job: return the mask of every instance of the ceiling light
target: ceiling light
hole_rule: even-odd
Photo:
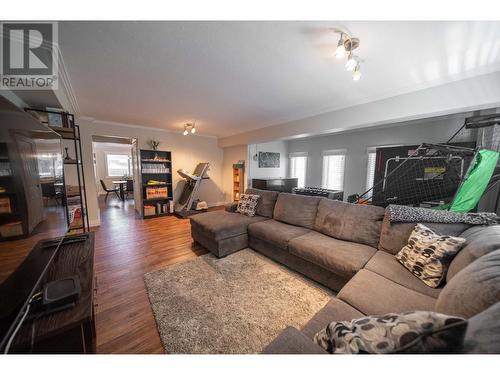
[[[360,80],[361,76],[360,67],[358,62],[355,67],[352,75],[352,79],[355,81],[356,81]]]
[[[194,134],[196,133],[195,123],[193,122],[191,123],[186,123],[184,124],[184,128],[183,135]]]
[[[338,28],[332,28],[331,30],[335,33],[340,35],[335,53],[336,59],[342,59],[347,56],[347,60],[345,64],[346,71],[352,72],[352,80],[357,81],[361,78],[360,67],[360,63],[362,60],[356,55],[354,55],[354,51],[360,46],[360,39],[353,37],[346,31]]]
[[[355,56],[351,53],[349,53],[349,56],[347,61],[345,65],[346,70],[349,71],[353,71],[355,68],[357,64],[357,61]]]
[[[337,59],[341,59],[345,57],[346,49],[344,45],[344,34],[342,33],[341,32],[340,37],[336,50],[335,55]]]

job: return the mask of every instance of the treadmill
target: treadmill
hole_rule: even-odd
[[[174,208],[175,214],[183,218],[185,218],[198,213],[207,211],[206,204],[202,204],[200,209],[200,204],[197,204],[197,207],[193,208],[193,203],[195,203],[199,188],[203,179],[210,179],[207,175],[209,168],[209,162],[199,163],[192,174],[191,174],[183,169],[178,170],[179,175],[185,179],[185,184],[179,200],[175,203]]]

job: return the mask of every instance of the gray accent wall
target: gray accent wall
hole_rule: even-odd
[[[391,145],[408,145],[419,144],[424,142],[431,143],[445,142],[463,125],[465,115],[452,118],[403,123],[388,127],[369,130],[354,131],[349,133],[335,134],[298,139],[288,141],[288,152],[308,152],[308,159],[306,177],[306,186],[321,186],[322,178],[322,152],[326,150],[339,149],[346,149],[345,174],[344,184],[345,200],[349,194],[364,193],[366,184],[367,150],[371,147]],[[472,135],[465,135],[456,141],[471,140]]]

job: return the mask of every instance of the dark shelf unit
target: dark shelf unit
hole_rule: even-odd
[[[4,171],[4,173],[10,170],[9,174],[0,175],[0,186],[4,188],[5,192],[0,192],[0,201],[4,201],[8,199],[10,210],[10,212],[4,212],[0,213],[0,225],[9,224],[20,222],[22,234],[16,235],[12,235],[4,237],[0,235],[0,241],[7,240],[14,240],[23,238],[26,230],[24,215],[21,213],[22,209],[19,199],[19,195],[12,172],[12,165],[10,164],[11,160],[9,156],[7,145],[6,143],[0,143],[0,169]]]
[[[142,149],[140,152],[140,159],[139,168],[142,189],[141,190],[141,213],[143,218],[146,219],[171,215],[173,214],[170,209],[170,203],[173,199],[172,170],[172,155],[170,151],[146,150]],[[155,187],[167,189],[167,195],[163,197],[148,197],[148,190]],[[155,214],[147,213],[146,206],[154,206]],[[156,184],[148,184],[148,180],[154,180],[160,182]]]
[[[84,170],[83,167],[83,160],[80,131],[80,127],[75,122],[74,115],[69,113],[44,110],[43,109],[25,108],[26,112],[37,115],[41,123],[46,125],[61,136],[63,140],[67,140],[72,141],[75,153],[74,158],[66,159],[63,152],[63,166],[76,167],[77,183],[77,192],[68,193],[65,178],[63,173],[63,187],[62,191],[63,197],[63,203],[66,210],[66,218],[69,232],[74,233],[77,231],[88,232],[90,229],[87,207],[87,201]],[[79,206],[81,214],[81,224],[75,225],[70,223],[70,206]],[[49,114],[56,114],[61,116],[63,126],[50,126],[48,119]]]

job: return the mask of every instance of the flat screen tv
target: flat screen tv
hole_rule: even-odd
[[[0,96],[0,352],[4,352],[17,328],[26,317],[29,299],[37,292],[43,283],[44,274],[55,256],[62,240],[67,232],[67,223],[63,190],[64,186],[64,174],[61,138],[58,134]],[[35,257],[28,257],[36,244],[50,239],[55,239],[52,245]],[[23,273],[24,268],[31,271]],[[29,319],[23,324],[30,324]]]

